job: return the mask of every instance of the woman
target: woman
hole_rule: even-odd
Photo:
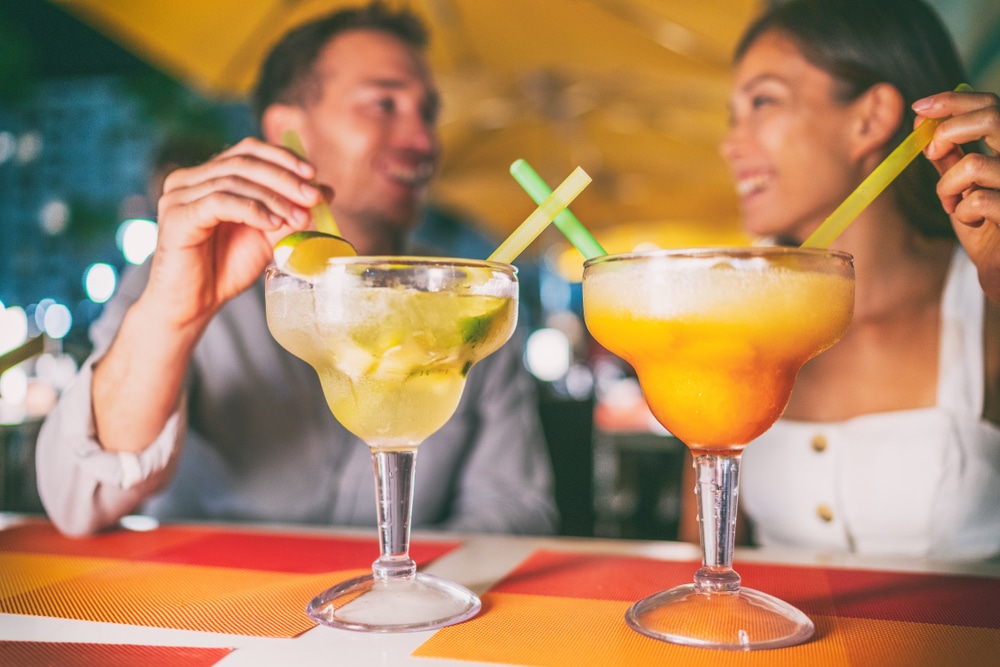
[[[804,366],[782,420],[745,450],[741,502],[759,543],[825,550],[974,559],[1000,553],[1000,206],[1000,105],[995,94],[947,92],[966,79],[957,54],[938,18],[919,0],[793,0],[772,10],[751,26],[736,50],[730,129],[721,149],[735,176],[745,225],[750,234],[797,246],[914,127],[916,115],[945,118],[928,149],[834,242],[833,247],[854,255],[857,279],[855,313],[851,328],[837,345]],[[985,140],[986,154],[965,155],[959,145]]]

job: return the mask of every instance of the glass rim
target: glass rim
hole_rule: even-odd
[[[518,272],[518,268],[512,264],[480,259],[438,256],[400,255],[360,255],[354,256],[331,257],[326,261],[329,267],[337,266],[341,267],[360,266],[374,268],[395,269],[402,269],[419,267],[438,268],[458,267],[492,269],[509,275],[516,279]],[[272,263],[266,269],[267,274],[278,273],[288,275],[295,275]]]
[[[662,257],[688,257],[695,258],[715,255],[732,257],[783,256],[795,255],[806,256],[826,256],[845,260],[853,264],[854,256],[846,251],[826,248],[811,248],[795,246],[708,246],[710,247],[667,248],[628,252],[603,255],[586,260],[583,265],[584,269],[608,263]]]

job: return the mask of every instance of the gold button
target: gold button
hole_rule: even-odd
[[[832,522],[834,517],[832,509],[826,505],[819,505],[816,511],[819,518],[823,521],[827,523]]]
[[[811,443],[812,449],[816,452],[822,452],[826,450],[828,445],[828,442],[825,436],[821,435],[817,435],[812,438]]]

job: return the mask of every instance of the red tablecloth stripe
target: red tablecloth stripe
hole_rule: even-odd
[[[941,624],[1000,629],[1000,579],[964,576],[889,572],[821,567],[808,567],[736,562],[735,567],[742,577],[743,585],[765,591],[799,607],[808,614]],[[535,553],[494,587],[495,592],[616,601],[634,601],[660,590],[690,582],[700,563],[655,560],[650,558],[540,551]]]
[[[210,667],[233,651],[229,648],[211,648],[53,642],[0,641],[0,665],[7,667],[44,667],[48,666],[71,667],[134,667],[138,665],[145,667]]]
[[[0,553],[11,552],[120,559],[125,560],[308,574],[370,567],[379,554],[377,536],[374,527],[370,538],[351,538],[316,535],[293,535],[261,531],[163,526],[148,532],[116,530],[84,538],[70,538],[60,535],[49,523],[37,522],[0,531]],[[459,541],[420,541],[411,544],[411,557],[420,564],[428,562],[459,546]]]

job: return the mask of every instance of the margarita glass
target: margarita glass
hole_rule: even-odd
[[[659,592],[634,604],[625,619],[634,630],[655,638],[691,646],[743,650],[791,646],[811,637],[814,625],[801,611],[770,595],[740,585],[740,576],[732,569],[740,458],[744,446],[770,428],[786,407],[797,373],[804,363],[839,340],[852,320],[854,297],[854,273],[851,255],[826,250],[774,247],[671,250],[597,257],[584,263],[583,296],[586,325],[596,340],[634,366],[651,411],[665,428],[689,446],[694,457],[703,566],[695,573],[694,583]]]
[[[408,555],[415,460],[419,443],[442,427],[458,407],[469,368],[507,342],[516,325],[518,290],[516,271],[511,265],[477,260],[404,257],[332,257],[317,275],[298,277],[273,266],[267,272],[265,292],[268,327],[280,345],[315,367],[333,416],[371,448],[377,493],[380,553],[370,574],[343,582],[318,595],[307,607],[307,614],[321,624],[355,630],[381,632],[435,629],[471,618],[481,608],[478,596],[462,586],[419,571]]]

